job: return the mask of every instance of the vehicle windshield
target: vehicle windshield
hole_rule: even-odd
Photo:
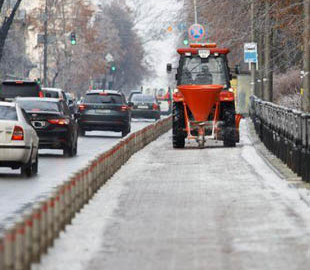
[[[155,102],[155,98],[154,97],[149,95],[145,95],[137,94],[138,95],[134,95],[132,99],[132,102],[137,103],[153,103]]]
[[[87,103],[95,103],[100,104],[98,103],[111,104],[122,104],[122,97],[119,95],[101,95],[98,94],[94,95],[86,95],[84,102]]]
[[[181,81],[180,83],[183,85],[189,84],[207,85],[213,84],[222,85],[226,88],[227,84],[226,68],[224,60],[222,57],[218,57],[210,56],[207,58],[201,58],[196,56],[194,57],[186,57],[182,68]]]
[[[56,91],[42,90],[44,97],[53,98],[60,98],[59,96],[59,92]]]
[[[31,100],[19,100],[18,102],[23,109],[28,112],[60,112],[60,108],[58,103],[55,102]]]
[[[19,120],[17,118],[17,114],[16,109],[15,107],[7,106],[0,106],[0,120],[10,120],[15,121]]]

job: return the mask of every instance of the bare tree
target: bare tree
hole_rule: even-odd
[[[6,16],[5,16],[0,28],[0,62],[3,56],[3,52],[5,44],[6,38],[7,40],[8,33],[13,22],[17,11],[22,1],[23,0],[17,0],[14,5],[11,11],[10,12],[8,17]],[[0,0],[0,12],[2,12],[4,5],[6,1],[4,0]]]

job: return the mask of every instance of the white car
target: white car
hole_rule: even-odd
[[[38,169],[38,151],[39,139],[35,130],[30,123],[26,113],[16,103],[0,102],[0,167],[9,167],[13,169],[17,169],[21,168],[22,175],[29,177],[37,173]]]

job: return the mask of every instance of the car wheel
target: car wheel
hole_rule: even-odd
[[[66,157],[73,157],[75,154],[75,148],[74,144],[71,143],[70,145],[66,145],[63,150],[65,158]]]
[[[21,167],[21,172],[22,176],[29,177],[31,177],[32,176],[34,172],[33,171],[32,157],[32,153],[31,153],[29,161]]]
[[[78,155],[77,154],[78,143],[78,139],[76,139],[74,147],[74,151],[73,149],[74,153],[74,156]]]
[[[122,131],[122,137],[124,137],[128,135],[131,131],[131,129],[130,124],[128,127],[123,130]]]
[[[38,172],[38,151],[36,155],[36,159],[35,163],[32,164],[32,168],[33,174],[37,174]]]
[[[84,130],[81,128],[79,128],[79,136],[83,136],[81,137],[85,136],[85,132],[86,134],[85,130]]]

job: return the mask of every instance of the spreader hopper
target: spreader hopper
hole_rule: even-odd
[[[211,111],[214,106],[219,99],[219,95],[223,88],[223,86],[219,85],[183,85],[178,87],[179,91],[183,94],[185,103],[187,104],[194,117],[195,121],[200,122],[205,122],[208,118]]]

